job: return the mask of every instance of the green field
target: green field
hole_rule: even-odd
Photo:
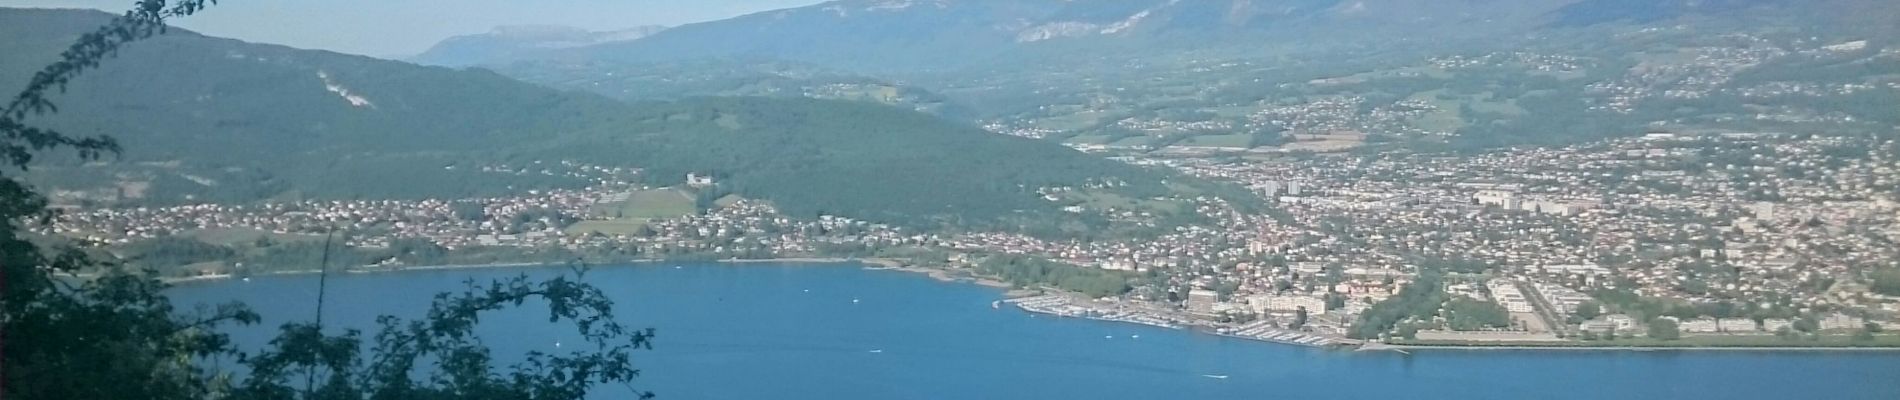
[[[718,207],[721,208],[729,206],[745,199],[744,198],[735,194],[729,194],[715,200],[713,203],[714,207]]]
[[[716,125],[726,129],[733,130],[741,129],[744,127],[737,115],[726,113],[722,113],[715,120]]]
[[[599,216],[615,219],[669,219],[696,213],[695,200],[692,194],[680,189],[654,189],[632,192],[626,201],[615,204],[607,204],[597,205],[595,211]]]
[[[1570,71],[1564,72],[1531,70],[1527,70],[1527,74],[1535,76],[1548,76],[1565,81],[1569,81],[1584,78],[1588,76],[1587,73],[1580,71]]]
[[[1512,116],[1521,116],[1527,111],[1520,107],[1516,103],[1516,99],[1505,99],[1499,101],[1494,93],[1490,92],[1485,92],[1482,94],[1466,100],[1472,109],[1479,112],[1501,114]]]
[[[1175,143],[1175,145],[1182,146],[1217,147],[1240,148],[1247,148],[1251,144],[1253,139],[1252,135],[1246,134],[1230,134],[1228,135],[1199,135],[1190,137]]]
[[[572,235],[581,235],[591,233],[598,233],[606,235],[634,235],[638,233],[647,225],[647,221],[624,219],[603,221],[584,221],[571,225],[565,229],[565,233]]]
[[[1085,129],[1099,124],[1103,118],[1108,117],[1111,113],[1104,111],[1088,111],[1084,110],[1068,114],[1055,116],[1034,120],[1033,124],[1039,128],[1064,131]]]
[[[1220,117],[1231,118],[1240,118],[1248,116],[1255,112],[1259,111],[1259,107],[1250,105],[1236,105],[1234,106],[1223,106],[1213,107],[1209,109],[1216,115]]]
[[[1137,146],[1153,146],[1156,142],[1156,138],[1149,136],[1134,136],[1118,140],[1108,145],[1113,146],[1130,147]]]
[[[254,243],[260,238],[268,238],[272,241],[281,243],[301,241],[320,241],[325,238],[320,235],[283,234],[248,228],[220,228],[212,229],[193,230],[186,232],[182,235],[207,243],[226,246],[233,245]]]
[[[1434,79],[1448,79],[1452,77],[1451,73],[1440,68],[1428,66],[1413,66],[1400,68],[1370,71],[1351,75],[1329,78],[1324,81],[1334,84],[1354,84],[1383,79],[1411,77],[1428,77]]]
[[[1455,132],[1467,126],[1468,122],[1462,114],[1461,108],[1468,105],[1473,111],[1514,116],[1521,116],[1527,112],[1517,105],[1515,99],[1506,99],[1499,101],[1493,98],[1494,94],[1487,92],[1473,96],[1452,94],[1444,89],[1415,93],[1407,99],[1431,103],[1437,109],[1428,113],[1414,122],[1418,127],[1429,130],[1443,132]]]
[[[675,218],[697,213],[695,197],[690,193],[680,189],[653,189],[632,192],[625,201],[616,203],[598,204],[592,211],[596,217],[606,218],[606,220],[583,221],[568,227],[566,232],[570,234],[581,234],[593,232],[605,234],[632,234],[638,231],[650,221]]]
[[[1094,210],[1105,210],[1109,209],[1124,210],[1138,210],[1165,213],[1173,213],[1182,211],[1185,207],[1181,202],[1147,199],[1138,199],[1107,192],[1088,190],[1074,192],[1065,197],[1070,200],[1079,201],[1083,207]]]
[[[1113,136],[1103,135],[1079,135],[1067,139],[1063,141],[1064,143],[1088,145],[1101,145],[1109,143]]]
[[[1414,122],[1421,128],[1433,131],[1444,132],[1455,132],[1467,125],[1460,112],[1461,101],[1440,98],[1441,94],[1448,93],[1443,89],[1415,93],[1407,99],[1431,103],[1436,109]]]

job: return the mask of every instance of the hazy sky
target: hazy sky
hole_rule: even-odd
[[[485,32],[498,25],[543,24],[565,25],[597,30],[619,29],[643,25],[677,25],[725,18],[754,12],[816,4],[821,0],[338,0],[222,0],[211,9],[174,23],[205,34],[253,41],[376,56],[409,56],[423,51],[436,42],[449,36]],[[0,6],[95,8],[120,13],[131,7],[135,0],[0,0]]]

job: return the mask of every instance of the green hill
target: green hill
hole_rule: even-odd
[[[912,109],[954,120],[975,120],[972,110],[937,93],[918,87],[792,61],[750,61],[738,59],[704,59],[683,61],[647,63],[622,63],[603,61],[572,62],[560,60],[526,61],[483,66],[516,79],[562,89],[592,92],[622,100],[676,100],[681,98],[704,96],[799,97],[862,101]]]
[[[31,177],[40,185],[68,191],[118,190],[117,201],[142,204],[212,201],[243,202],[274,198],[448,198],[584,185],[580,179],[481,172],[480,165],[565,160],[645,168],[656,181],[678,180],[687,172],[711,173],[723,180],[721,188],[747,197],[773,200],[790,213],[845,215],[901,223],[959,222],[972,225],[1076,220],[1036,194],[1037,188],[1113,180],[1129,183],[1115,190],[1133,197],[1153,197],[1170,193],[1161,174],[1078,153],[1055,144],[997,135],[909,110],[862,103],[800,99],[701,98],[667,102],[629,104],[594,95],[542,88],[479,70],[456,70],[208,37],[176,29],[170,34],[131,46],[101,68],[76,80],[60,98],[62,112],[36,121],[76,135],[109,134],[121,140],[127,150],[121,159],[98,165],[46,159]],[[0,89],[18,88],[37,67],[83,31],[109,18],[98,12],[0,9]]]

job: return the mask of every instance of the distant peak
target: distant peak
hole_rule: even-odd
[[[413,59],[420,63],[436,65],[461,66],[510,61],[530,57],[536,52],[639,39],[668,29],[664,26],[650,25],[610,31],[596,31],[563,25],[506,25],[495,27],[487,33],[449,37]]]
[[[486,34],[490,35],[507,36],[527,36],[585,34],[590,32],[585,29],[570,26],[556,25],[504,25],[495,27]]]

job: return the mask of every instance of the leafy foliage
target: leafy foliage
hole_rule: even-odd
[[[1128,277],[1122,274],[1094,268],[1084,268],[1028,256],[1012,255],[997,255],[984,260],[977,268],[979,272],[997,276],[1008,282],[1022,287],[1053,286],[1063,290],[1079,292],[1095,297],[1103,297],[1123,294],[1129,290]]]
[[[1890,268],[1884,270],[1878,271],[1873,274],[1871,288],[1874,292],[1886,295],[1895,296],[1900,296],[1900,268]]]
[[[133,264],[150,269],[156,269],[224,259],[231,257],[236,254],[232,249],[188,238],[175,236],[168,236],[136,242],[129,246],[128,252],[135,254],[129,261]]]
[[[1675,340],[1680,339],[1681,335],[1679,325],[1675,320],[1664,318],[1658,318],[1648,322],[1647,333],[1649,338],[1664,340]]]
[[[564,277],[537,283],[522,276],[481,287],[470,281],[467,293],[438,295],[425,319],[408,321],[386,315],[378,319],[381,330],[375,335],[371,352],[364,355],[362,332],[351,330],[336,336],[324,335],[317,324],[286,324],[270,349],[245,360],[252,373],[230,393],[232,399],[284,399],[289,398],[360,399],[581,399],[594,384],[629,382],[640,373],[631,365],[631,351],[651,348],[652,329],[634,330],[620,325],[612,318],[612,304],[599,289]],[[483,313],[519,306],[532,299],[546,301],[550,322],[569,321],[592,347],[563,355],[531,352],[526,360],[504,373],[495,372],[490,351],[472,331]],[[299,391],[295,379],[311,374],[322,384],[307,392]],[[642,391],[641,398],[651,398],[653,394]]]
[[[178,312],[160,291],[164,285],[151,277],[112,267],[102,277],[75,283],[63,274],[101,265],[76,249],[41,247],[21,235],[20,224],[43,222],[52,216],[45,199],[12,176],[0,175],[0,323],[1,383],[0,396],[17,399],[132,398],[151,399],[199,399],[211,390],[213,382],[200,361],[237,354],[226,335],[211,330],[223,323],[256,323],[260,317],[241,305],[228,304],[192,313]],[[74,138],[56,130],[27,125],[27,119],[59,111],[50,96],[127,43],[159,33],[165,18],[189,14],[203,7],[201,1],[181,1],[168,8],[164,1],[143,1],[138,8],[87,34],[62,54],[60,60],[35,74],[31,82],[0,111],[0,151],[5,153],[6,167],[25,169],[39,151],[70,149],[86,160],[119,151],[116,141],[103,137]]]
[[[1496,303],[1460,297],[1451,300],[1445,306],[1449,326],[1452,330],[1467,331],[1491,328],[1502,328],[1511,326],[1511,320],[1507,311]]]
[[[1360,316],[1349,331],[1351,337],[1361,339],[1371,339],[1392,331],[1401,322],[1409,318],[1430,318],[1435,315],[1449,296],[1442,288],[1443,278],[1441,270],[1424,270],[1416,280],[1402,289],[1395,295],[1368,308]]]
[[[641,133],[618,139],[636,144],[624,146],[600,146],[590,140],[561,150],[562,154],[593,161],[634,160],[662,183],[672,183],[689,172],[710,173],[720,178],[721,186],[745,197],[772,200],[789,214],[805,216],[832,214],[914,226],[958,221],[963,225],[1006,224],[1074,219],[1035,193],[1037,189],[1055,186],[1080,186],[1090,181],[1119,180],[1130,184],[1116,189],[1131,197],[1144,198],[1168,194],[1160,173],[1081,154],[1055,144],[992,134],[973,127],[948,124],[928,115],[855,102],[794,99],[708,98],[672,103],[641,103],[628,130]]]
[[[440,295],[426,319],[406,322],[384,317],[375,349],[366,356],[360,353],[360,332],[351,331],[335,337],[324,334],[320,323],[286,325],[281,336],[255,357],[244,357],[217,328],[224,323],[256,324],[261,317],[239,303],[189,312],[176,311],[150,269],[136,272],[95,261],[77,249],[43,247],[22,236],[21,223],[45,223],[52,215],[44,198],[12,176],[0,175],[0,347],[0,397],[19,399],[348,399],[486,398],[505,399],[580,399],[594,384],[630,382],[639,372],[631,367],[630,351],[648,348],[652,330],[634,331],[612,319],[611,304],[597,288],[562,278],[533,285],[520,277],[456,296]],[[85,35],[63,53],[61,61],[42,70],[0,114],[0,143],[8,168],[25,169],[37,151],[72,149],[84,160],[119,151],[116,142],[104,137],[77,139],[53,130],[27,125],[26,119],[59,111],[49,95],[131,42],[163,32],[164,19],[193,14],[208,5],[203,0],[144,0],[132,11]],[[480,313],[520,305],[532,298],[547,302],[551,322],[570,320],[593,347],[566,355],[530,354],[527,362],[505,375],[492,371],[488,351],[471,332]],[[156,242],[144,249],[155,261],[184,262],[222,251],[203,243]],[[227,377],[209,369],[213,359],[236,356],[252,370],[235,388]],[[87,279],[67,275],[82,268],[107,267],[103,276]],[[306,377],[305,391],[292,388],[290,380]],[[326,376],[322,387],[311,385],[319,374]],[[433,368],[428,373],[416,369],[425,361]]]
[[[1586,320],[1593,319],[1603,314],[1601,305],[1593,301],[1585,301],[1577,305],[1574,312],[1578,317]]]

